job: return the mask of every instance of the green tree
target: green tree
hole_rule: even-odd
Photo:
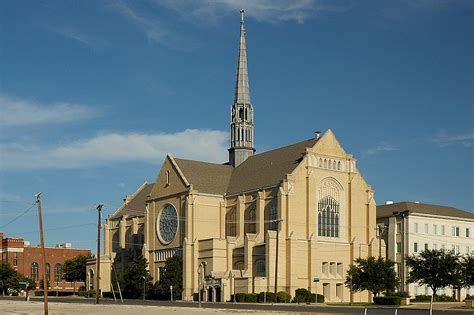
[[[170,292],[170,286],[173,286],[173,299],[177,300],[181,299],[182,290],[183,274],[182,264],[183,264],[181,256],[174,256],[169,258],[165,261],[165,265],[161,274],[159,283],[162,291],[165,292]]]
[[[86,262],[94,257],[91,255],[79,255],[71,259],[66,260],[63,265],[62,272],[62,278],[67,281],[74,283],[74,295],[76,290],[76,281],[86,281]]]
[[[376,297],[380,292],[392,291],[396,288],[398,281],[394,267],[394,262],[380,258],[371,257],[365,258],[357,258],[355,261],[355,265],[351,265],[347,273],[345,284],[350,290],[352,284],[352,290],[356,292],[366,290],[371,291]]]
[[[36,284],[31,280],[25,276],[16,271],[9,263],[4,262],[0,262],[0,284],[2,287],[2,295],[9,289],[16,289],[14,290],[24,289],[24,286],[19,284],[19,282],[30,282],[29,289],[36,289]]]
[[[145,295],[149,292],[152,287],[152,282],[151,284],[152,277],[147,269],[148,263],[146,259],[141,255],[139,255],[132,260],[125,268],[124,272],[118,276],[123,295],[129,298],[139,298],[143,297],[144,288],[145,286]]]
[[[464,284],[465,287],[474,286],[474,255],[471,253],[463,257],[461,264],[463,272]]]
[[[459,261],[460,257],[451,251],[432,249],[434,250],[426,250],[414,255],[407,256],[406,260],[406,264],[410,269],[407,283],[418,283],[421,285],[425,285],[431,288],[433,292],[433,296],[436,297],[436,292],[441,288],[449,286],[455,286],[459,283],[458,278],[460,275],[459,270],[460,266]]]

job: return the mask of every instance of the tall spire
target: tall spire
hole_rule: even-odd
[[[246,45],[244,18],[244,10],[240,9],[240,15],[241,19],[240,24],[240,38],[237,67],[235,89],[234,102],[231,108],[230,142],[229,155],[229,164],[236,167],[246,160],[246,159],[254,154],[255,150],[254,146],[253,109],[250,100],[249,84],[247,64]]]
[[[244,18],[245,12],[242,8],[240,11],[241,18],[240,27],[240,41],[238,57],[237,70],[236,77],[235,92],[234,103],[246,104],[250,104],[250,97],[249,84],[247,64],[246,41]]]

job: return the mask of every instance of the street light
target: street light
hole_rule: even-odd
[[[401,248],[400,267],[400,274],[401,272],[400,281],[400,291],[403,292],[405,291],[405,237],[405,219],[409,214],[409,210],[406,210],[401,212],[396,211],[392,213],[395,215],[397,219],[401,219],[401,227],[400,231],[401,237]]]
[[[199,305],[200,309],[202,307],[201,302],[201,286],[205,287],[204,286],[204,278],[205,266],[208,264],[204,261],[200,263],[198,269],[198,281],[199,279],[198,288],[198,297]]]

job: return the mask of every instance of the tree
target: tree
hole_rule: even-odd
[[[18,283],[21,282],[29,282],[30,284],[27,289],[36,289],[36,284],[31,280],[25,276],[24,276],[17,271],[8,263],[4,262],[0,262],[0,283],[2,287],[2,295],[9,289],[19,290],[20,289],[24,289],[24,287]]]
[[[474,255],[472,254],[468,254],[462,258],[461,264],[463,272],[464,284],[465,287],[474,286]]]
[[[62,272],[62,278],[67,281],[74,283],[74,295],[76,288],[76,281],[86,281],[86,262],[94,257],[91,255],[79,255],[71,259],[66,260],[63,265]]]
[[[434,298],[438,289],[450,286],[457,286],[459,282],[458,277],[460,276],[459,269],[459,255],[453,253],[452,251],[438,250],[432,249],[434,250],[425,250],[416,255],[407,256],[406,260],[406,264],[410,269],[409,275],[407,281],[409,283],[413,283],[417,282],[421,285],[425,285],[432,288]]]
[[[126,266],[124,272],[118,277],[122,291],[124,296],[130,298],[138,298],[143,297],[143,293],[145,290],[145,294],[151,290],[152,284],[151,282],[152,278],[147,268],[148,264],[147,260],[141,255],[138,255]]]
[[[350,290],[352,285],[352,290],[356,292],[366,290],[370,291],[376,296],[382,292],[392,291],[396,288],[398,281],[394,267],[394,262],[380,258],[376,258],[372,256],[366,259],[362,258],[357,258],[355,261],[355,265],[351,265],[347,273],[345,284]]]
[[[182,283],[183,279],[182,258],[179,256],[174,256],[169,258],[165,261],[165,265],[162,273],[160,277],[159,283],[162,291],[165,292],[170,292],[170,286],[173,286],[173,299],[177,300],[181,299],[182,290],[183,286]]]

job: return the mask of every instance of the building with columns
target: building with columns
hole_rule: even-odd
[[[181,254],[183,261],[183,300],[196,299],[199,291],[208,300],[216,301],[229,300],[232,293],[271,291],[285,291],[293,295],[296,289],[305,288],[324,295],[327,301],[349,301],[350,294],[344,283],[347,270],[355,258],[379,254],[376,236],[376,209],[373,190],[358,171],[356,159],[345,151],[332,131],[328,130],[323,134],[317,133],[309,139],[255,155],[253,109],[250,98],[244,19],[245,12],[241,11],[239,52],[233,105],[231,111],[229,161],[223,164],[187,160],[167,155],[146,201],[144,220],[144,253],[149,262],[149,268],[154,280],[159,283],[160,271],[168,257]],[[354,294],[354,301],[367,301],[370,297],[368,292]],[[319,278],[319,282],[313,282],[313,278]]]

